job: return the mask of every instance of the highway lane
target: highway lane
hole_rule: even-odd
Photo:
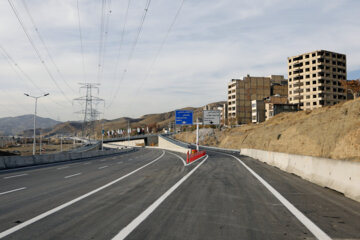
[[[133,223],[133,230],[128,233],[126,239],[309,239],[315,239],[314,235],[271,193],[240,162],[230,155],[209,151],[209,158],[186,167],[178,156],[186,157],[182,154],[166,152],[160,159],[116,183],[19,230],[9,235],[4,239],[111,239]],[[75,198],[100,187],[107,183],[127,174],[161,156],[162,152],[158,150],[143,150],[119,156],[51,167],[11,173],[1,174],[0,188],[4,189],[13,180],[12,187],[19,187],[27,183],[28,188],[0,196],[0,232],[22,224],[16,221],[23,222]],[[333,239],[360,239],[360,204],[344,197],[330,190],[322,188],[289,174],[245,156],[237,156],[258,174]],[[163,199],[151,212],[147,212],[159,199]],[[177,183],[179,187],[167,194]],[[137,222],[140,216],[143,222]]]
[[[120,176],[124,175],[160,156],[162,151],[146,150],[142,150],[138,152],[119,155],[114,157],[92,160],[43,168],[28,170],[21,172],[1,174],[0,188],[2,192],[23,187],[27,188],[20,191],[9,193],[4,195],[0,195],[0,231],[16,225],[39,214],[77,197],[101,186]],[[28,174],[21,177],[6,179],[3,178],[24,173]],[[66,179],[65,177],[75,174],[81,172],[81,175]],[[108,168],[102,169],[98,169],[103,166],[109,166]],[[103,159],[107,162],[102,162]],[[117,163],[122,162],[122,164]]]

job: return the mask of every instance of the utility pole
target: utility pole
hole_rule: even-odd
[[[196,126],[196,150],[199,151],[199,125],[203,123],[199,122],[199,120],[198,118],[196,124],[195,122]]]
[[[42,153],[42,141],[41,132],[40,130],[40,134],[39,139],[40,137],[39,143],[40,147],[39,152],[40,156]]]
[[[128,145],[130,148],[130,136],[131,130],[129,122],[129,119],[128,122]]]
[[[102,138],[101,151],[103,151],[104,136],[104,125],[102,122],[101,126],[102,126],[101,132]]]
[[[99,87],[97,87],[101,84],[95,83],[78,83],[81,85],[80,89],[85,89],[86,91],[86,95],[78,98],[75,98],[74,101],[84,102],[84,109],[76,113],[84,114],[83,123],[82,133],[82,137],[84,138],[88,137],[90,142],[90,136],[95,134],[94,133],[95,127],[95,122],[100,112],[96,110],[96,106],[101,102],[104,102],[104,100],[100,98],[93,96],[93,90],[96,89],[98,94],[99,92]]]
[[[61,153],[63,150],[63,135],[61,135],[60,140],[61,144],[60,149]]]
[[[45,95],[37,96],[32,96],[28,94],[24,93],[24,95],[35,99],[35,107],[34,118],[33,123],[34,121],[33,139],[33,155],[35,155],[36,151],[36,122],[37,106],[37,100],[42,97],[48,96],[49,94],[50,93],[43,94]]]

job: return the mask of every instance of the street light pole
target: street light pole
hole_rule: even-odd
[[[36,123],[37,107],[37,102],[38,98],[44,97],[49,95],[49,93],[43,94],[45,95],[37,96],[32,96],[28,94],[24,93],[24,95],[35,99],[35,107],[34,118],[33,123],[34,121],[33,137],[33,155],[35,155],[36,149]]]

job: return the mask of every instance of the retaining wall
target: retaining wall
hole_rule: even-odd
[[[122,153],[133,151],[133,149],[122,149],[120,150],[113,150],[99,151],[77,152],[67,152],[55,154],[42,155],[28,156],[8,156],[0,157],[0,169],[6,169],[22,167],[38,165],[52,163],[68,161],[73,160],[77,160],[95,157],[104,156]]]
[[[171,141],[171,140],[165,137],[159,135],[158,143],[158,147],[150,147],[153,148],[157,148],[164,149],[177,152],[184,153],[186,154],[187,153],[189,149],[188,148],[184,146],[184,147],[172,142]],[[148,146],[147,148],[149,148]]]
[[[249,156],[273,166],[275,166],[287,172],[295,174],[307,180],[324,187],[327,187],[342,193],[346,196],[360,202],[360,162],[349,161],[345,160],[336,160],[332,159],[308,156],[266,151],[253,149],[241,149],[241,154]]]

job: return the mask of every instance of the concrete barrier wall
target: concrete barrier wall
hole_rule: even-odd
[[[274,152],[252,149],[241,149],[241,154],[249,156],[273,166],[275,166],[287,172],[295,174],[307,180],[324,187],[327,187],[342,193],[346,196],[360,202],[360,162],[356,162],[344,160],[338,160],[308,156]]]
[[[182,153],[187,153],[189,149],[185,147],[180,146],[168,140],[165,137],[159,136],[158,147],[159,148]]]
[[[114,150],[98,151],[76,152],[67,152],[55,154],[42,155],[28,156],[10,156],[0,157],[0,169],[7,169],[21,167],[31,166],[52,163],[61,162],[73,160],[77,160],[89,158],[94,157],[111,155],[116,154],[129,152],[134,150],[131,148],[126,148],[128,149]]]

